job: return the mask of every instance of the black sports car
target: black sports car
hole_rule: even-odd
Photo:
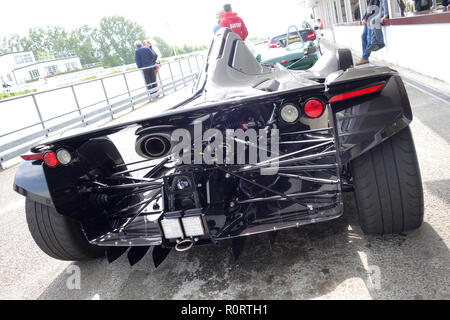
[[[323,55],[312,69],[305,71],[289,70],[278,64],[272,67],[260,65],[242,40],[228,29],[220,29],[209,50],[207,62],[195,87],[193,96],[160,115],[56,138],[36,145],[23,159],[15,178],[14,189],[26,197],[26,216],[32,236],[41,249],[50,256],[63,260],[80,260],[106,256],[111,262],[128,250],[128,258],[133,265],[152,247],[155,265],[159,265],[173,247],[180,252],[202,244],[212,244],[225,239],[236,239],[233,244],[253,234],[268,232],[334,219],[342,215],[344,208],[342,192],[354,189],[362,228],[368,234],[398,233],[420,227],[423,219],[423,199],[421,178],[409,124],[413,120],[410,105],[402,80],[397,72],[386,67],[354,67],[350,52],[342,49]],[[119,152],[119,147],[127,148],[130,143],[114,143],[116,137],[127,135],[134,145],[134,152]]]

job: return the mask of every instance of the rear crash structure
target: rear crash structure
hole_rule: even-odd
[[[368,67],[354,68],[349,50],[339,50],[323,55],[313,68],[305,71],[289,70],[278,64],[272,67],[260,65],[239,37],[224,27],[218,32],[209,50],[207,62],[194,88],[193,96],[161,115],[48,140],[35,146],[20,165],[15,178],[14,189],[26,197],[26,216],[32,236],[41,249],[54,258],[65,260],[83,260],[106,255],[111,262],[127,251],[131,265],[140,260],[151,248],[155,266],[159,265],[173,248],[181,252],[198,245],[213,244],[225,239],[239,239],[259,233],[270,232],[338,218],[344,211],[342,192],[354,187],[362,230],[370,234],[403,232],[419,227],[423,219],[423,195],[419,169],[409,125],[412,120],[411,108],[402,81],[397,72],[386,67]],[[133,149],[128,148],[130,140],[135,144]]]

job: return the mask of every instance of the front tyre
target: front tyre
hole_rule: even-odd
[[[422,224],[424,212],[422,183],[418,161],[411,132],[409,126],[368,152],[353,160],[351,164],[353,176],[356,201],[362,230],[367,234],[381,235],[385,234],[400,233],[418,228]]]
[[[88,260],[98,258],[104,256],[105,252],[104,248],[92,245],[88,242],[82,231],[81,226],[78,222],[70,218],[57,213],[55,209],[30,199],[26,197],[26,218],[30,232],[34,240],[41,250],[51,257],[61,260],[75,261]]]

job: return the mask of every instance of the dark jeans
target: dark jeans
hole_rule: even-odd
[[[155,72],[155,68],[147,68],[149,69],[144,69],[143,72],[146,84],[147,90],[149,90],[155,87],[156,87],[156,81]]]
[[[362,41],[362,50],[363,54],[362,55],[362,59],[368,60],[370,56],[370,52],[368,53],[365,52],[368,47],[370,46],[372,35],[372,30],[367,27],[367,25],[364,25],[364,29],[361,37]]]

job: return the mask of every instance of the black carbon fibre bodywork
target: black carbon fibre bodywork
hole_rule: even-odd
[[[233,45],[226,46],[226,40],[231,37],[227,32],[216,37],[216,47],[212,45],[203,77],[205,81],[191,99],[160,115],[44,142],[32,149],[35,154],[62,148],[70,151],[73,160],[67,165],[61,165],[51,168],[39,161],[22,163],[17,173],[14,188],[23,195],[56,208],[59,213],[80,221],[87,238],[92,244],[108,246],[173,246],[182,239],[195,237],[195,244],[205,244],[230,238],[277,230],[334,219],[343,214],[342,185],[346,182],[345,169],[351,160],[366,152],[407,126],[412,119],[411,108],[401,79],[395,70],[381,67],[352,68],[325,75],[305,73],[309,85],[293,86],[272,92],[256,89],[253,82],[249,93],[208,101],[211,92],[236,91],[234,84],[226,85],[227,79],[214,81],[221,59],[232,65],[231,53],[226,53]],[[260,171],[270,167],[259,155],[254,163],[239,163],[235,157],[224,163],[195,163],[196,157],[206,152],[205,138],[195,130],[205,133],[214,128],[225,136],[228,129],[241,130],[244,135],[252,128],[261,135],[262,130],[279,130],[279,151],[276,155],[277,169],[274,174],[264,175]],[[143,158],[155,142],[146,137],[169,135],[179,129],[185,130],[193,140],[188,156],[192,163],[177,164],[169,153],[158,157]],[[186,228],[182,227],[183,237],[167,239],[161,224],[162,219],[179,219],[199,216],[204,232],[201,236],[186,237]],[[137,147],[145,151],[140,156],[134,155],[124,161],[125,153],[120,153],[113,137],[128,133],[134,131],[130,139],[139,141]],[[329,102],[331,97],[379,84],[383,86],[379,91],[333,103]],[[313,119],[305,115],[304,104],[312,98],[323,102],[325,109],[320,117]],[[295,105],[299,111],[299,119],[293,123],[285,123],[280,116],[280,109],[287,104]],[[224,147],[225,159],[229,149],[244,145],[243,150],[250,152],[252,146],[261,151],[261,145],[254,146],[235,136],[232,145]],[[186,182],[187,189],[176,188],[181,179]],[[302,73],[291,73],[291,80],[300,77]],[[243,80],[242,86],[248,86],[250,80]]]

